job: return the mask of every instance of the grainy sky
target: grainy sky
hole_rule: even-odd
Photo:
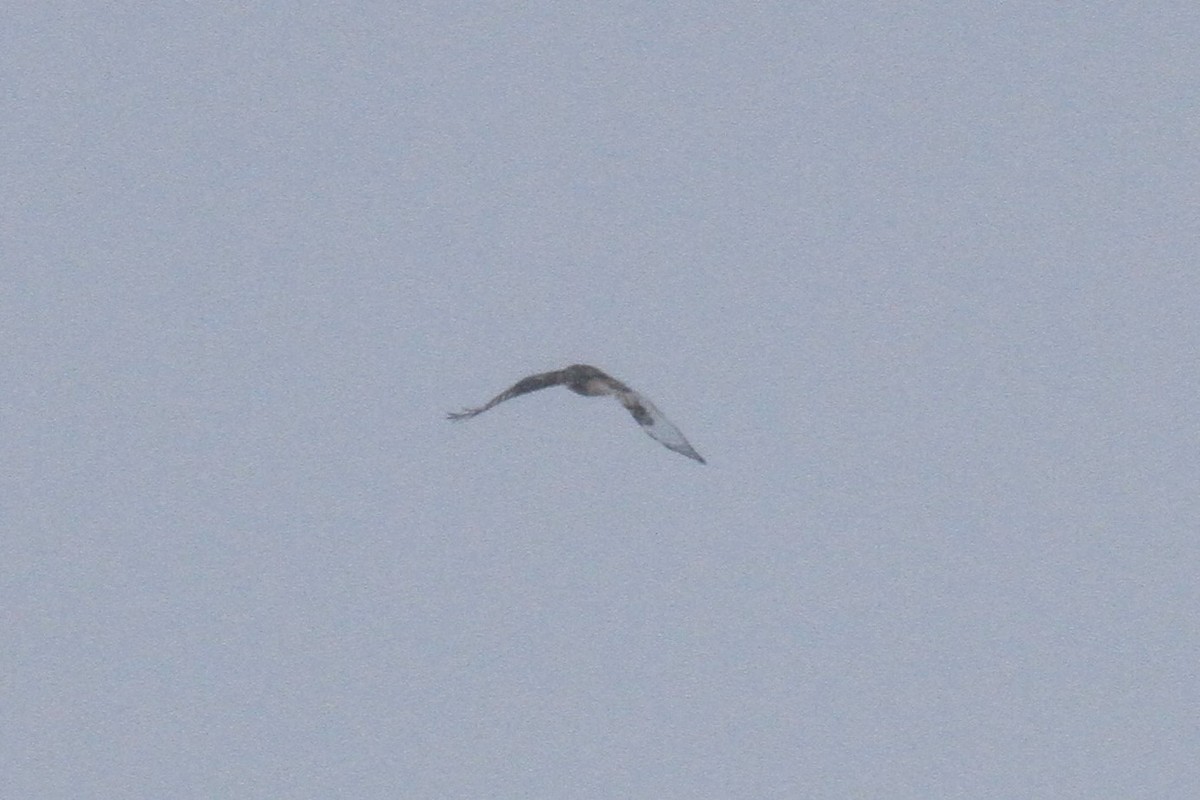
[[[1200,10],[1195,3],[445,3],[17,5],[0,28],[0,328],[5,380],[0,402],[0,796],[7,798],[1192,798],[1200,795]],[[616,403],[553,389],[519,398],[459,426],[443,412],[481,403],[529,372],[595,363],[651,397],[710,461],[704,467],[654,444]]]

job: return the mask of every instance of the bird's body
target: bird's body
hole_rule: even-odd
[[[707,463],[691,446],[680,431],[648,400],[621,382],[592,366],[576,363],[564,369],[528,376],[492,399],[483,406],[448,414],[449,419],[457,421],[469,419],[513,397],[553,386],[562,385],[576,393],[585,396],[614,395],[650,436],[669,448],[701,463]]]

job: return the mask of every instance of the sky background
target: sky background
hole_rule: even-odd
[[[0,29],[0,438],[0,796],[7,798],[1195,798],[1200,793],[1200,12],[1196,3],[442,3],[260,4],[18,4]],[[460,426],[443,413],[483,402],[525,375],[576,362],[593,363],[651,397],[710,462],[701,466],[650,441],[616,403],[553,389],[516,399]]]

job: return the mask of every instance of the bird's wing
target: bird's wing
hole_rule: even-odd
[[[480,407],[474,408],[467,408],[460,412],[452,412],[447,415],[448,419],[457,421],[470,418],[483,412],[504,401],[520,395],[557,385],[563,383],[562,370],[531,375],[521,380]]]
[[[681,431],[672,423],[648,400],[634,390],[627,389],[617,393],[617,397],[625,408],[629,410],[633,417],[650,436],[672,450],[704,464],[705,460],[688,442]]]

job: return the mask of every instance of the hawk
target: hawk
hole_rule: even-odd
[[[586,396],[612,395],[625,407],[648,434],[668,448],[704,464],[705,460],[688,442],[680,430],[673,424],[647,399],[623,383],[590,365],[575,364],[564,369],[532,375],[524,378],[482,406],[447,415],[448,420],[459,421],[471,418],[511,398],[552,386],[563,385],[575,393]]]

